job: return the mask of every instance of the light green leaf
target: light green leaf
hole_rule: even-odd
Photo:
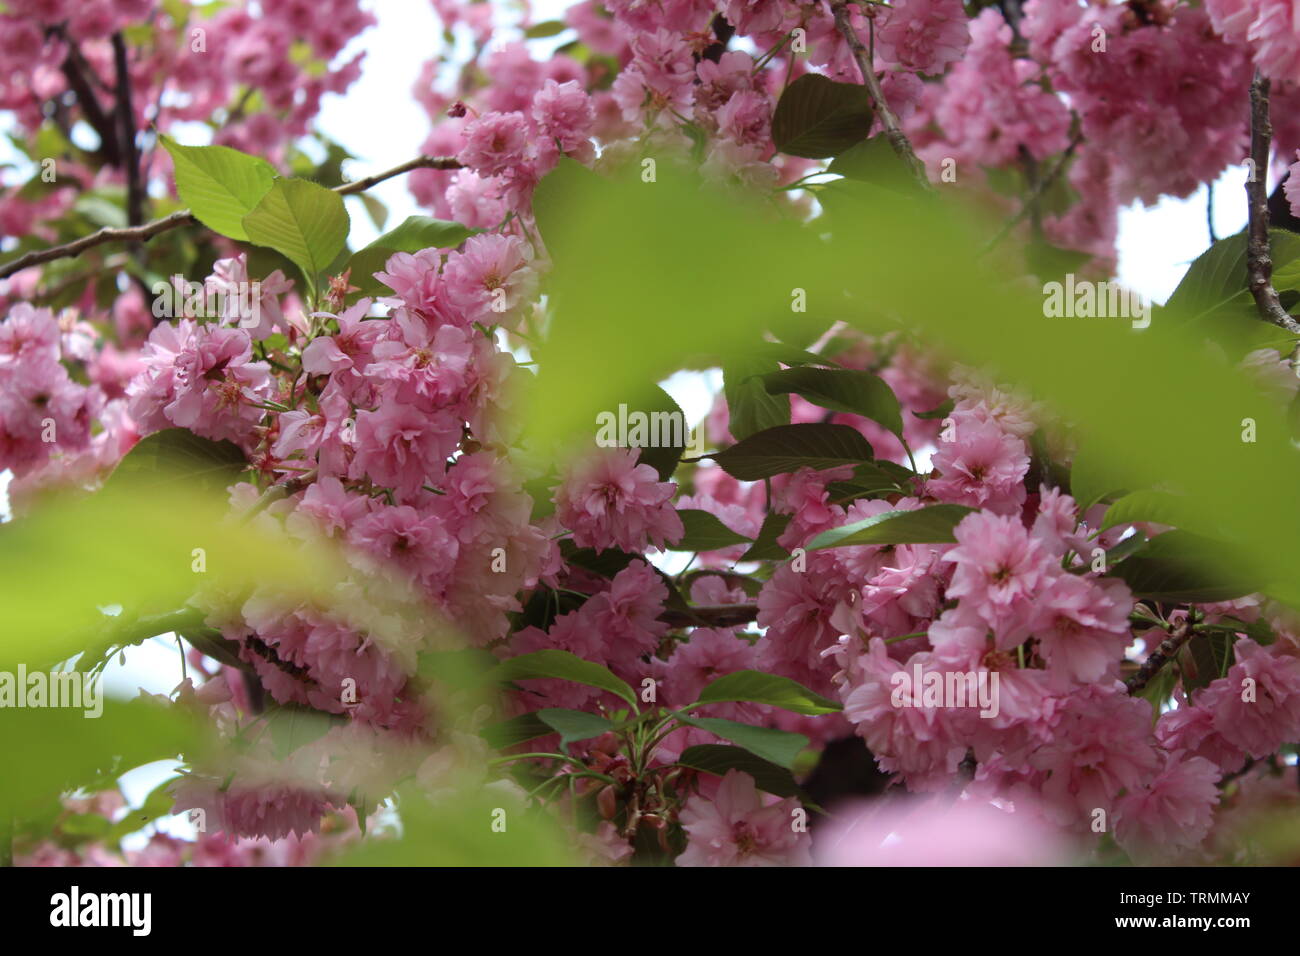
[[[277,179],[253,210],[243,217],[243,224],[250,242],[277,250],[299,266],[308,282],[313,283],[344,247],[350,226],[350,220],[341,195],[304,179]]]
[[[256,208],[272,187],[276,174],[275,169],[265,160],[222,146],[186,147],[164,135],[159,138],[173,160],[177,191],[181,199],[200,222],[219,233],[233,239],[246,241],[250,238],[243,222],[244,218]]]

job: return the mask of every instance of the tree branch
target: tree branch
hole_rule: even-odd
[[[138,226],[144,221],[144,193],[141,180],[140,160],[136,142],[136,129],[132,99],[127,48],[122,34],[117,32],[112,35],[116,78],[116,118],[120,159],[125,172],[127,183],[127,221],[130,226]]]
[[[1151,680],[1193,635],[1193,623],[1190,610],[1187,617],[1174,626],[1170,633],[1146,659],[1135,673],[1126,680],[1125,685],[1130,694],[1136,694],[1142,691]]]
[[[139,226],[127,228],[105,228],[69,243],[28,253],[0,267],[0,280],[27,268],[63,258],[76,257],[88,249],[111,242],[145,241],[159,234],[181,226],[197,224],[197,220],[187,208]],[[462,168],[455,158],[422,156],[381,173],[335,187],[333,191],[341,195],[347,195],[363,191],[380,182],[419,168],[429,168],[450,170]]]
[[[1271,282],[1272,266],[1269,233],[1269,213],[1266,181],[1272,132],[1269,114],[1270,81],[1256,70],[1250,90],[1251,117],[1250,128],[1251,171],[1245,186],[1247,192],[1249,217],[1247,247],[1248,285],[1261,317],[1295,335],[1300,335],[1300,325],[1282,308],[1278,295]]]
[[[657,619],[674,627],[702,626],[719,627],[730,627],[748,624],[756,619],[759,607],[755,604],[696,606],[685,610],[668,608]]]
[[[95,76],[93,69],[84,59],[77,45],[61,26],[54,30],[67,45],[68,52],[60,68],[82,111],[87,122],[95,131],[100,140],[99,152],[106,164],[119,167],[121,159],[112,122],[104,110],[91,86],[91,78]]]
[[[850,47],[881,122],[883,133],[898,156],[909,169],[924,189],[930,190],[931,186],[924,167],[901,128],[900,123],[885,99],[871,63],[870,56],[854,29],[849,18],[846,0],[833,0],[832,7],[837,28]]]

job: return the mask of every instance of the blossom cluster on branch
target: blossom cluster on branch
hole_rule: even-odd
[[[196,841],[150,831],[142,849],[119,849],[123,799],[111,780],[65,792],[55,822],[14,831],[14,858],[22,864],[249,865],[315,862],[394,835],[394,792],[446,802],[464,786],[562,830],[586,862],[763,865],[964,862],[1226,862],[1251,858],[1255,814],[1296,805],[1294,757],[1300,736],[1300,620],[1281,592],[1197,577],[1187,566],[1198,542],[1159,489],[1125,489],[1092,475],[1072,418],[989,371],[959,364],[895,315],[891,329],[864,331],[847,314],[861,302],[799,315],[804,334],[784,337],[753,316],[747,346],[700,363],[681,342],[681,368],[723,371],[694,456],[679,442],[577,440],[577,451],[540,446],[524,424],[566,304],[546,294],[560,261],[541,196],[547,178],[578,166],[652,190],[669,169],[697,169],[703,185],[774,220],[834,231],[844,182],[978,210],[1016,238],[999,249],[1010,269],[1047,281],[1059,270],[1098,280],[1113,271],[1119,208],[1192,194],[1250,154],[1252,73],[1272,80],[1273,165],[1281,173],[1300,144],[1300,24],[1275,0],[1098,3],[1042,0],[968,8],[956,0],[580,0],[555,24],[512,19],[504,5],[433,0],[450,40],[412,91],[432,122],[409,190],[427,213],[350,250],[338,151],[317,164],[301,148],[326,93],[344,94],[362,69],[348,44],[374,21],[354,0],[229,4],[10,1],[0,19],[0,102],[37,172],[0,195],[1,263],[102,226],[190,209],[167,241],[104,243],[0,280],[0,459],[17,525],[38,514],[55,492],[88,497],[142,456],[184,453],[237,462],[222,491],[232,518],[258,535],[344,556],[327,596],[207,583],[183,597],[186,676],[162,705],[197,716],[225,746],[191,753],[154,812],[204,821]],[[1298,384],[1277,329],[1238,308],[1235,321],[1269,332],[1229,356],[1275,408],[1294,407]],[[813,797],[819,752],[849,738],[884,794]],[[1300,247],[1274,238],[1272,279],[1293,303]],[[162,135],[196,121],[211,125],[211,145],[182,147]],[[602,350],[653,330],[624,330],[613,300]],[[464,655],[489,676],[458,684],[445,655]],[[664,392],[637,414],[684,415]],[[68,825],[90,814],[111,822],[111,837]],[[1227,301],[1247,298],[1243,253]]]

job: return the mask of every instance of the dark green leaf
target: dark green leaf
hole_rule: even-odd
[[[885,545],[919,543],[949,543],[955,541],[953,530],[960,521],[975,509],[951,504],[941,504],[910,511],[895,511],[887,512],[838,528],[826,531],[816,536],[808,546],[809,551],[833,547],[865,545]]]
[[[715,461],[732,477],[750,481],[796,471],[804,467],[821,470],[873,460],[874,456],[870,445],[860,432],[846,425],[810,423],[779,426],[759,432],[712,456]]]
[[[778,151],[806,158],[824,158],[833,156],[866,139],[872,126],[873,112],[869,93],[861,84],[835,82],[820,74],[806,73],[788,86],[779,99],[772,119],[772,137]]]
[[[696,509],[678,509],[678,515],[685,528],[685,535],[679,543],[673,546],[673,550],[701,552],[714,551],[734,545],[752,543],[749,538],[732,531],[710,512]]]
[[[794,777],[788,769],[756,756],[743,748],[720,744],[707,744],[690,747],[683,751],[678,761],[682,765],[720,776],[734,769],[749,774],[759,789],[781,797],[798,796],[799,789]]]
[[[636,697],[631,687],[603,666],[580,658],[570,652],[556,649],[545,649],[509,659],[495,667],[489,676],[495,679],[505,681],[552,678],[566,680],[609,691],[635,706]]]
[[[789,678],[752,670],[741,670],[720,677],[704,688],[699,697],[699,704],[733,701],[753,702],[774,706],[800,714],[817,715],[842,711],[842,705],[817,694]]]
[[[724,739],[729,740],[761,758],[788,769],[792,766],[797,756],[809,743],[808,738],[803,735],[716,718],[692,717],[676,712],[678,719],[685,723],[708,731]]]
[[[862,370],[817,368],[804,366],[771,373],[764,376],[764,383],[768,393],[779,394],[794,393],[823,408],[858,415],[876,422],[897,435],[902,435],[902,421],[899,403],[891,388],[876,375]]]

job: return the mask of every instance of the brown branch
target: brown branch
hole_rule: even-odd
[[[334,191],[343,196],[364,191],[385,180],[417,169],[426,168],[445,170],[454,170],[462,168],[462,164],[454,158],[421,156],[386,171],[335,187]]]
[[[754,604],[697,606],[687,609],[667,609],[659,615],[659,620],[674,627],[704,626],[717,627],[732,627],[747,624],[755,620],[758,613],[758,606]]]
[[[908,168],[923,188],[927,190],[931,188],[924,166],[916,154],[902,129],[897,117],[887,103],[873,69],[870,56],[854,29],[849,18],[846,0],[834,0],[832,7],[837,28],[850,47],[881,122],[883,133],[897,155]]]
[[[1130,694],[1140,693],[1151,680],[1193,635],[1193,621],[1189,610],[1188,616],[1174,626],[1170,633],[1146,659],[1134,674],[1126,680],[1125,685]]]
[[[88,123],[95,131],[100,140],[99,153],[107,165],[119,166],[121,158],[113,125],[94,92],[91,85],[91,78],[96,78],[93,69],[85,60],[76,44],[61,26],[54,30],[67,45],[68,52],[60,68]]]
[[[138,226],[144,221],[144,192],[141,180],[140,159],[136,141],[136,129],[132,99],[127,47],[121,32],[115,32],[112,37],[116,78],[116,114],[119,151],[127,182],[127,199],[126,206],[128,226]]]
[[[136,227],[124,228],[105,228],[69,243],[28,253],[0,267],[0,280],[27,268],[63,258],[76,257],[88,249],[107,243],[145,241],[159,234],[181,226],[196,224],[198,221],[188,209],[175,212],[166,217]],[[384,172],[353,182],[334,187],[333,191],[341,195],[347,195],[363,191],[378,183],[418,168],[458,169],[462,166],[455,158],[437,157],[419,157]]]
[[[1251,117],[1250,124],[1251,169],[1245,186],[1248,197],[1247,279],[1249,288],[1261,317],[1295,335],[1300,335],[1300,325],[1282,308],[1278,295],[1271,282],[1272,264],[1270,246],[1268,201],[1266,183],[1272,134],[1269,112],[1270,81],[1256,70],[1250,90]]]

